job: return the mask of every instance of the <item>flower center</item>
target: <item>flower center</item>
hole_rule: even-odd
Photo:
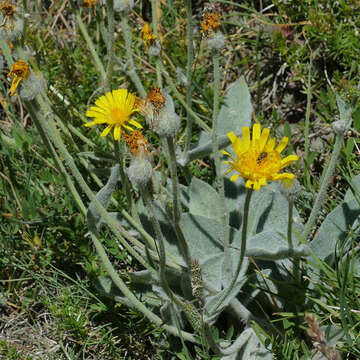
[[[111,118],[111,122],[115,124],[119,124],[121,125],[127,121],[130,115],[130,113],[119,108],[115,108],[111,110],[111,115],[110,113]]]

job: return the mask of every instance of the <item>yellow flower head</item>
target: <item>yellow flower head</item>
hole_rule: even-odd
[[[0,28],[3,27],[7,28],[6,24],[7,20],[10,20],[10,25],[9,29],[11,29],[11,31],[14,27],[14,16],[16,13],[16,7],[11,4],[11,2],[8,2],[0,6],[0,10],[3,14],[3,21],[0,25]]]
[[[288,138],[284,136],[275,148],[276,140],[273,138],[269,138],[270,130],[265,127],[262,132],[259,124],[254,124],[252,134],[252,140],[250,137],[250,131],[249,127],[243,127],[243,138],[237,138],[233,132],[229,132],[228,136],[232,143],[236,158],[234,159],[231,154],[226,151],[220,151],[225,155],[230,157],[232,160],[223,162],[232,166],[227,170],[225,174],[233,170],[239,173],[231,176],[230,181],[236,181],[239,176],[247,180],[245,186],[251,189],[258,190],[269,181],[281,180],[287,186],[291,185],[295,175],[290,173],[279,173],[279,171],[294,162],[298,160],[298,156],[294,155],[290,155],[282,159],[280,154],[286,146],[288,142]]]
[[[145,48],[147,53],[149,46],[153,44],[154,43],[156,39],[156,35],[154,34],[153,33],[147,22],[145,22],[143,27],[141,31],[141,39],[143,40]]]
[[[10,91],[10,95],[13,96],[21,80],[23,80],[27,78],[30,74],[30,70],[29,66],[25,61],[21,60],[16,60],[13,64],[10,71],[7,75],[7,77],[12,77],[10,76],[14,75],[14,77],[12,81]]]
[[[86,116],[94,118],[95,119],[91,122],[84,125],[90,127],[99,124],[108,124],[101,134],[102,137],[106,136],[114,126],[114,140],[120,140],[121,127],[130,131],[135,130],[127,124],[129,124],[141,129],[142,127],[138,122],[130,118],[133,113],[139,111],[139,109],[135,107],[135,102],[136,98],[134,94],[128,93],[127,89],[119,89],[108,92],[103,96],[102,96],[95,101],[95,106],[91,106],[89,110],[86,112]]]

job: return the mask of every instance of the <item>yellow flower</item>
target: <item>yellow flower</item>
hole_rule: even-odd
[[[88,127],[100,124],[108,124],[101,134],[102,137],[106,136],[114,126],[114,139],[119,140],[120,138],[121,128],[128,129],[131,133],[134,129],[126,124],[129,124],[141,129],[142,127],[138,122],[130,118],[133,113],[139,111],[139,109],[135,107],[135,102],[136,98],[134,94],[128,93],[127,89],[119,89],[108,92],[103,96],[102,96],[95,101],[96,106],[92,106],[86,113],[86,116],[94,118],[95,120],[84,125]]]
[[[236,159],[233,158],[231,154],[223,150],[222,154],[229,156],[232,161],[224,161],[231,166],[224,174],[234,170],[240,173],[231,176],[230,181],[236,181],[239,176],[247,180],[245,186],[251,189],[258,190],[269,181],[281,180],[287,186],[291,185],[295,175],[290,173],[279,173],[279,171],[294,162],[298,160],[298,156],[294,155],[290,155],[282,159],[280,154],[286,146],[288,142],[288,138],[284,136],[275,148],[276,140],[273,138],[269,138],[270,130],[265,127],[262,132],[259,124],[253,125],[252,140],[250,137],[250,131],[249,127],[243,127],[243,138],[237,138],[233,132],[229,132],[228,136],[232,143],[233,149],[236,155]]]
[[[16,60],[13,64],[10,71],[7,75],[7,77],[12,77],[10,76],[14,75],[14,77],[12,81],[10,91],[10,95],[13,96],[21,80],[23,80],[27,78],[30,74],[30,70],[29,66],[25,61],[21,60]]]
[[[145,22],[143,27],[141,31],[141,39],[143,40],[145,48],[147,53],[149,46],[153,44],[154,43],[156,39],[156,35],[154,34],[153,33],[147,22]]]

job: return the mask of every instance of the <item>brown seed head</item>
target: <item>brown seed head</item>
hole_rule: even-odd
[[[163,108],[166,102],[166,100],[162,93],[161,94],[160,88],[155,87],[153,86],[151,90],[147,96],[145,100],[146,103],[150,102],[153,106],[156,113],[157,112],[162,108]]]
[[[146,154],[151,155],[147,148],[148,146],[148,142],[140,130],[134,130],[128,135],[127,133],[123,132],[122,131],[122,136],[126,143],[130,151],[134,156]]]
[[[200,33],[205,35],[206,36],[211,36],[216,30],[220,25],[219,19],[219,15],[215,13],[206,13],[204,17],[204,21],[200,23],[201,27]]]

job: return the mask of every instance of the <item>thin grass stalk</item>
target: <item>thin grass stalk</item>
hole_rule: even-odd
[[[157,10],[158,0],[151,0],[152,14],[152,25],[155,36],[156,34],[156,38],[160,44],[160,40],[158,28],[158,23]],[[161,71],[161,52],[160,55],[156,57],[155,61],[157,80],[157,85],[161,90],[163,86]]]
[[[305,178],[308,186],[310,187],[310,183],[309,162],[309,141],[310,121],[311,107],[312,89],[311,84],[312,76],[311,78],[312,66],[312,56],[310,56],[309,71],[308,75],[307,90],[307,102],[306,109],[305,122],[305,126],[304,133],[305,143],[304,148],[305,146],[304,152],[305,166],[304,170],[305,174]]]
[[[168,162],[169,164],[172,183],[173,207],[173,219],[175,232],[180,243],[185,260],[190,270],[192,262],[190,253],[182,230],[180,226],[181,212],[181,205],[178,186],[179,188],[178,180],[176,159],[175,148],[174,143],[172,138],[168,137],[166,139],[169,156],[170,158]]]
[[[162,65],[161,69],[164,76],[171,89],[172,90],[174,95],[179,101],[183,106],[185,109],[192,117],[199,126],[204,130],[209,133],[211,133],[211,128],[189,107],[183,97],[177,89],[174,82],[173,81]]]
[[[105,71],[104,67],[97,53],[94,45],[87,31],[87,29],[81,18],[79,11],[75,12],[77,22],[81,32],[85,40],[89,50],[93,58],[95,65],[101,76],[103,83],[105,84],[107,75]]]
[[[37,117],[42,115],[35,111],[32,104],[30,102],[26,102],[25,105],[37,129],[44,144],[50,153],[54,160],[58,170],[64,179],[67,186],[74,199],[75,202],[82,215],[85,217],[87,210],[82,200],[80,195],[76,189],[73,183],[71,178],[67,172],[63,164],[59,158],[53,146],[50,142],[43,129],[40,124],[40,122]]]
[[[225,263],[226,271],[226,277],[230,283],[232,276],[232,268],[229,244],[229,228],[227,222],[227,214],[225,202],[225,198],[224,179],[221,173],[221,168],[220,155],[219,148],[217,142],[217,132],[219,109],[220,87],[220,67],[219,62],[220,54],[217,52],[213,54],[214,87],[214,98],[213,113],[212,136],[211,136],[216,173],[217,181],[217,186],[220,199],[220,213],[222,225],[222,242],[224,246]]]
[[[111,90],[112,75],[114,63],[114,58],[115,52],[114,48],[115,44],[114,34],[115,30],[114,19],[114,0],[106,0],[107,8],[107,18],[108,24],[107,39],[108,61],[106,72],[105,86],[105,92],[110,92]]]
[[[186,80],[186,103],[189,108],[193,107],[192,106],[192,72],[194,51],[193,46],[193,33],[192,10],[192,0],[185,0],[185,3],[187,15],[187,57]],[[193,121],[191,116],[189,112],[187,112],[186,125],[186,133],[184,151],[185,153],[189,151],[191,142],[192,134],[192,127]]]
[[[123,237],[121,233],[122,230],[117,223],[107,212],[97,199],[83,178],[72,157],[68,152],[56,128],[53,120],[51,116],[49,116],[46,121],[39,118],[41,125],[51,140],[58,149],[69,167],[73,175],[86,195],[93,203],[99,213],[122,244],[132,256],[138,260],[144,267],[156,274],[156,271],[146,262],[144,258],[133,249]],[[46,103],[40,93],[36,98],[44,114],[51,114],[51,109],[48,108]]]
[[[101,243],[93,233],[92,236],[92,240],[99,256],[107,272],[115,284],[137,309],[141,312],[151,321],[156,325],[162,328],[168,332],[173,335],[178,336],[178,329],[172,326],[164,324],[163,320],[151,311],[139,301],[122,280],[114,269],[106,254],[104,249]],[[193,343],[198,343],[198,342],[194,335],[187,332],[182,331],[181,334],[184,339]]]
[[[327,188],[331,180],[331,178],[335,170],[337,162],[338,157],[339,157],[344,137],[344,132],[336,133],[336,138],[333,151],[328,165],[324,175],[321,182],[320,188],[315,201],[312,208],[309,218],[304,228],[302,236],[305,239],[307,239],[315,223],[318,218],[320,209],[326,199],[327,192]]]
[[[147,94],[143,85],[135,69],[135,66],[133,58],[132,50],[131,46],[132,42],[131,32],[129,28],[128,21],[128,15],[122,13],[121,22],[121,26],[125,42],[125,47],[126,55],[128,62],[127,66],[131,69],[126,72],[130,78],[135,86],[139,95],[143,98],[145,98]]]

